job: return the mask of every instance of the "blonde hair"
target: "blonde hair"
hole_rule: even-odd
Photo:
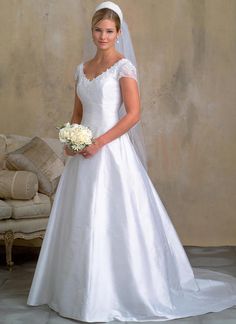
[[[107,8],[102,8],[104,9],[97,10],[94,14],[92,18],[92,28],[91,26],[92,30],[98,22],[103,19],[109,19],[114,21],[115,23],[116,28],[117,32],[121,29],[120,19],[117,13],[111,9]]]

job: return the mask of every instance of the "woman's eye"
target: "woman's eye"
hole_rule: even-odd
[[[109,30],[108,33],[113,33],[113,31],[111,30]],[[96,29],[94,30],[99,32],[100,30],[101,29]]]

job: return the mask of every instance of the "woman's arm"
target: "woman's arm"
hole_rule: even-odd
[[[120,119],[116,124],[116,125],[111,128],[106,132],[101,135],[95,139],[95,143],[90,145],[80,152],[81,154],[85,152],[87,153],[86,157],[89,157],[94,154],[102,147],[106,144],[112,141],[125,133],[140,120],[140,100],[138,86],[137,82],[135,79],[127,77],[121,77],[120,82],[121,90],[124,104],[127,114]]]
[[[81,101],[77,94],[76,89],[76,85],[75,88],[75,93],[74,106],[73,113],[71,118],[71,122],[69,123],[76,123],[80,124],[82,119],[83,109]],[[72,156],[76,154],[78,153],[73,151],[69,149],[67,145],[65,145],[64,148],[65,153]]]

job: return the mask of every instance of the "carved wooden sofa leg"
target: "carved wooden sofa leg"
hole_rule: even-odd
[[[9,270],[12,271],[12,266],[13,268],[14,262],[12,260],[12,248],[14,240],[14,233],[11,231],[7,231],[4,235],[5,248],[6,252],[6,262]]]
[[[6,258],[6,263],[9,270],[12,271],[14,263],[12,260],[12,253],[13,243],[15,239],[21,239],[30,240],[34,239],[39,238],[43,240],[45,235],[46,225],[47,227],[48,218],[44,217],[45,223],[45,229],[41,229],[37,231],[28,233],[19,232],[15,232],[11,230],[7,230],[6,232],[0,232],[0,240],[4,240],[5,244]]]

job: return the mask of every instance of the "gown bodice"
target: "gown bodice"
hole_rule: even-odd
[[[123,101],[119,80],[122,77],[131,77],[137,80],[136,68],[128,59],[122,58],[96,77],[90,80],[86,76],[84,72],[84,66],[83,62],[76,67],[75,75],[76,85],[76,91],[82,103],[83,109],[83,116],[81,122],[84,125],[90,127],[94,135],[98,136],[114,126],[120,118],[119,112]]]

